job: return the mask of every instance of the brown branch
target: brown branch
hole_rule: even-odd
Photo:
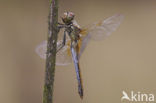
[[[44,86],[43,97],[43,103],[53,103],[53,95],[54,81],[55,69],[56,53],[57,39],[58,29],[57,24],[58,26],[58,0],[48,0],[50,1],[50,5],[49,20],[48,38],[47,50],[46,61],[45,80]]]

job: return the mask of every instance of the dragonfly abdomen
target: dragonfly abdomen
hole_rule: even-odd
[[[79,61],[78,60],[78,56],[73,47],[71,47],[72,56],[74,63],[76,73],[78,82],[78,92],[81,98],[83,98],[83,91],[82,82],[80,70]]]

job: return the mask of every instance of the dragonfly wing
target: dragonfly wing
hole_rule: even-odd
[[[81,32],[80,32],[82,37],[81,38],[81,45],[79,55],[79,59],[81,55],[85,49],[87,45],[90,40],[90,39],[97,40],[102,40],[109,36],[113,31],[115,31],[122,21],[124,17],[124,16],[120,14],[117,14],[113,16],[101,21],[95,23],[91,25],[85,26],[87,27],[82,28]]]
[[[124,17],[124,16],[120,14],[117,14],[104,20],[96,23],[91,27],[88,29],[88,32],[90,36],[91,34],[91,39],[96,40],[102,40],[109,36],[113,31],[115,31],[122,21]]]
[[[71,62],[72,64],[72,60],[70,48],[70,42],[71,41],[67,40],[66,44],[62,49],[57,52],[56,57],[56,65],[63,65],[61,66],[65,65],[69,65]],[[57,42],[57,46],[58,45],[62,44],[62,40],[61,40]]]
[[[56,57],[56,65],[67,65],[71,63],[72,61],[70,50],[70,46],[69,45],[65,45],[61,50],[57,52]],[[46,59],[47,45],[47,41],[43,41],[42,43],[37,46],[35,52],[36,50],[36,52],[42,59]],[[57,46],[59,46],[62,42],[62,40],[60,40],[57,42]]]
[[[81,44],[78,58],[80,59],[81,56],[87,45],[90,40],[91,36],[92,35],[86,35],[85,37],[81,39]]]
[[[47,47],[47,41],[44,41],[38,45],[35,50],[35,51],[42,59],[46,59],[46,55]]]

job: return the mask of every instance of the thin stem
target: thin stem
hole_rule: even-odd
[[[50,4],[49,21],[48,38],[47,50],[46,61],[45,79],[44,87],[43,96],[43,103],[53,103],[53,94],[54,82],[55,68],[56,56],[57,42],[58,26],[57,27],[58,23],[58,0],[49,0]]]

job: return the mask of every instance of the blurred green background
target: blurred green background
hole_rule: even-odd
[[[86,25],[111,16],[118,12],[122,14],[126,17],[120,27],[106,40],[98,42],[93,41],[89,43],[80,61],[81,68],[84,87],[84,99],[81,100],[77,92],[77,83],[75,70],[73,64],[64,67],[56,66],[54,97],[54,103],[121,103],[122,90],[129,92],[133,90],[137,92],[139,91],[143,93],[151,93],[156,94],[156,84],[155,80],[156,76],[156,25],[156,0],[59,0],[59,15],[66,11],[71,11],[75,13],[77,22],[82,26]],[[42,103],[42,94],[44,81],[45,61],[41,59],[35,52],[35,47],[47,37],[49,3],[48,0],[0,0],[0,103]]]

